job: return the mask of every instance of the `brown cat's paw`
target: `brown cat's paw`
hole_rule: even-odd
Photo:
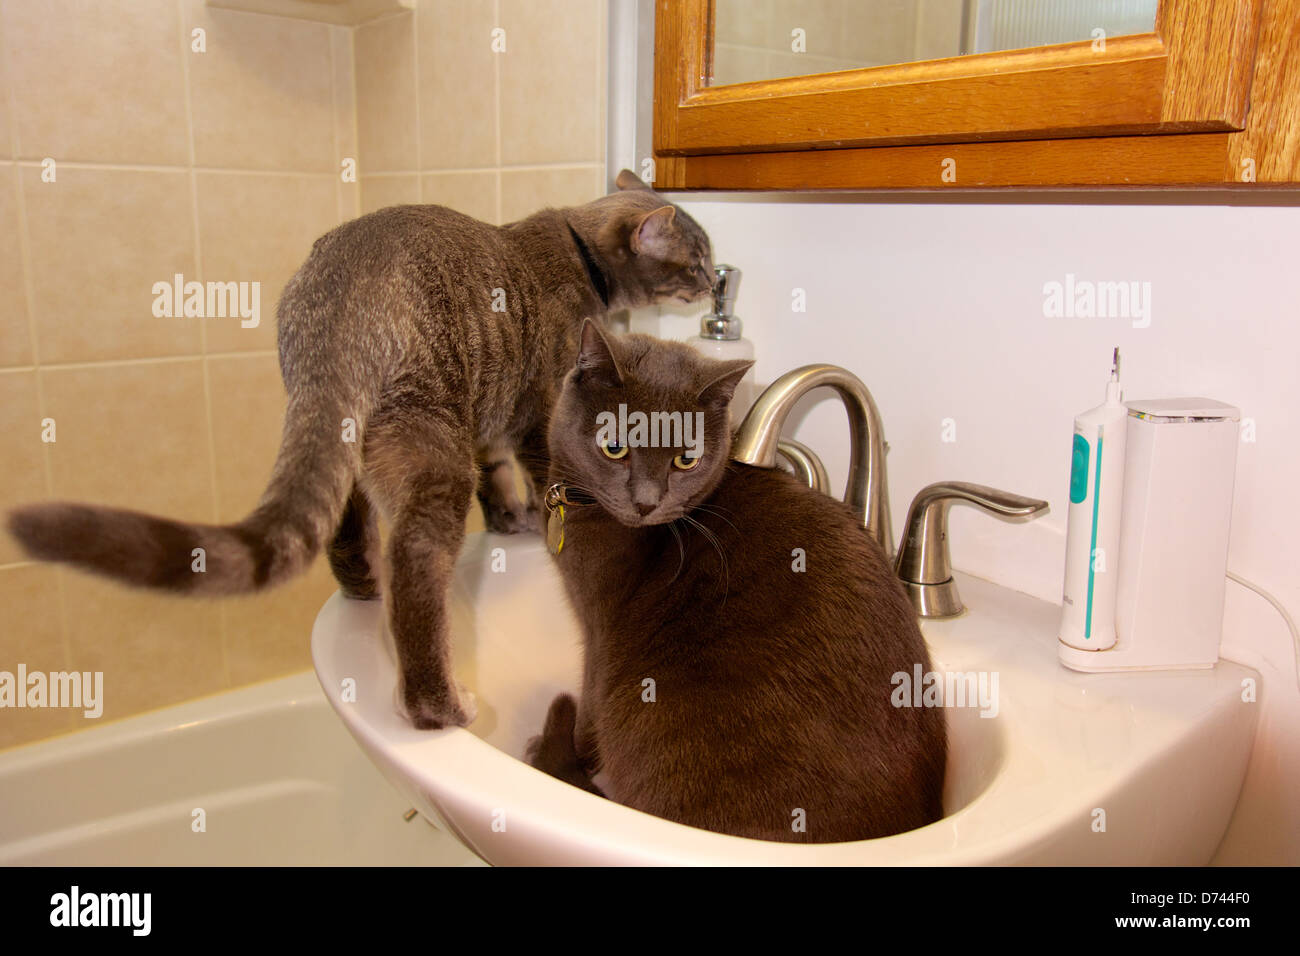
[[[530,739],[525,750],[525,760],[531,766],[579,788],[600,796],[605,796],[578,764],[574,746],[574,731],[576,715],[576,702],[570,694],[560,694],[553,701],[549,708],[542,733]]]

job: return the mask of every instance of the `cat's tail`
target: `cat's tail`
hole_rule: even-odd
[[[579,764],[575,743],[576,703],[570,694],[560,694],[553,701],[548,711],[542,734],[531,739],[527,746],[526,759],[531,766],[575,786],[600,796],[604,796],[603,792],[593,783]]]
[[[313,404],[308,395],[289,402],[281,447],[269,485],[256,509],[243,521],[225,526],[181,522],[124,509],[68,503],[45,503],[15,509],[8,516],[8,529],[32,558],[63,563],[131,585],[199,596],[239,594],[260,590],[285,580],[306,568],[335,532],[360,468],[360,443],[367,409],[344,409],[333,403]],[[355,423],[349,435],[348,417]]]

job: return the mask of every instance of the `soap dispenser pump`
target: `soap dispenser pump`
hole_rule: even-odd
[[[690,342],[697,350],[711,358],[721,360],[744,359],[753,360],[755,353],[752,341],[742,336],[743,321],[733,312],[743,272],[737,267],[721,263],[714,268],[715,276],[712,291],[713,306],[711,312],[701,318],[700,334]],[[733,422],[737,422],[747,413],[755,398],[754,373],[752,367],[737,386],[731,404]]]

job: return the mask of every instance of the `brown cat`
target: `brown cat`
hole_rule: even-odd
[[[281,449],[263,500],[245,520],[227,527],[185,523],[120,509],[61,503],[27,506],[11,513],[8,528],[34,558],[63,562],[134,585],[197,595],[237,594],[270,587],[303,570],[327,543],[334,572],[349,597],[377,597],[380,568],[376,510],[391,526],[383,565],[388,621],[402,669],[401,699],[412,722],[421,729],[471,722],[474,708],[452,681],[444,597],[476,486],[490,529],[510,532],[534,527],[534,517],[513,492],[507,457],[515,449],[537,487],[546,477],[545,419],[576,348],[580,323],[614,309],[673,299],[690,301],[708,293],[713,271],[708,237],[696,223],[625,170],[617,179],[621,191],[582,206],[544,211],[498,228],[438,206],[393,206],[346,223],[317,240],[308,259],[285,289],[278,306],[278,347],[288,402]],[[195,572],[197,548],[205,551],[206,571]]]
[[[557,563],[584,633],[584,678],[580,703],[563,694],[551,706],[543,733],[529,744],[531,765],[598,794],[591,777],[601,771],[614,801],[678,822],[733,835],[794,842],[837,842],[884,836],[929,824],[941,816],[947,730],[943,710],[892,706],[893,674],[932,669],[913,609],[881,550],[849,508],[780,472],[730,462],[727,403],[750,362],[708,360],[686,346],[634,335],[608,340],[594,324],[586,323],[576,366],[565,380],[550,426],[551,479],[567,499]],[[606,426],[623,405],[630,423],[636,411],[702,416],[703,448],[670,439],[655,447],[611,436]]]

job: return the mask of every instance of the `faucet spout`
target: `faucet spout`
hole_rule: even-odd
[[[781,430],[788,416],[801,397],[813,389],[824,386],[833,388],[845,404],[850,424],[850,464],[844,500],[860,517],[864,526],[892,562],[894,549],[888,497],[883,429],[879,413],[870,392],[860,379],[845,369],[827,364],[803,366],[785,374],[765,390],[755,403],[736,433],[732,447],[732,459],[766,469],[776,467]]]

